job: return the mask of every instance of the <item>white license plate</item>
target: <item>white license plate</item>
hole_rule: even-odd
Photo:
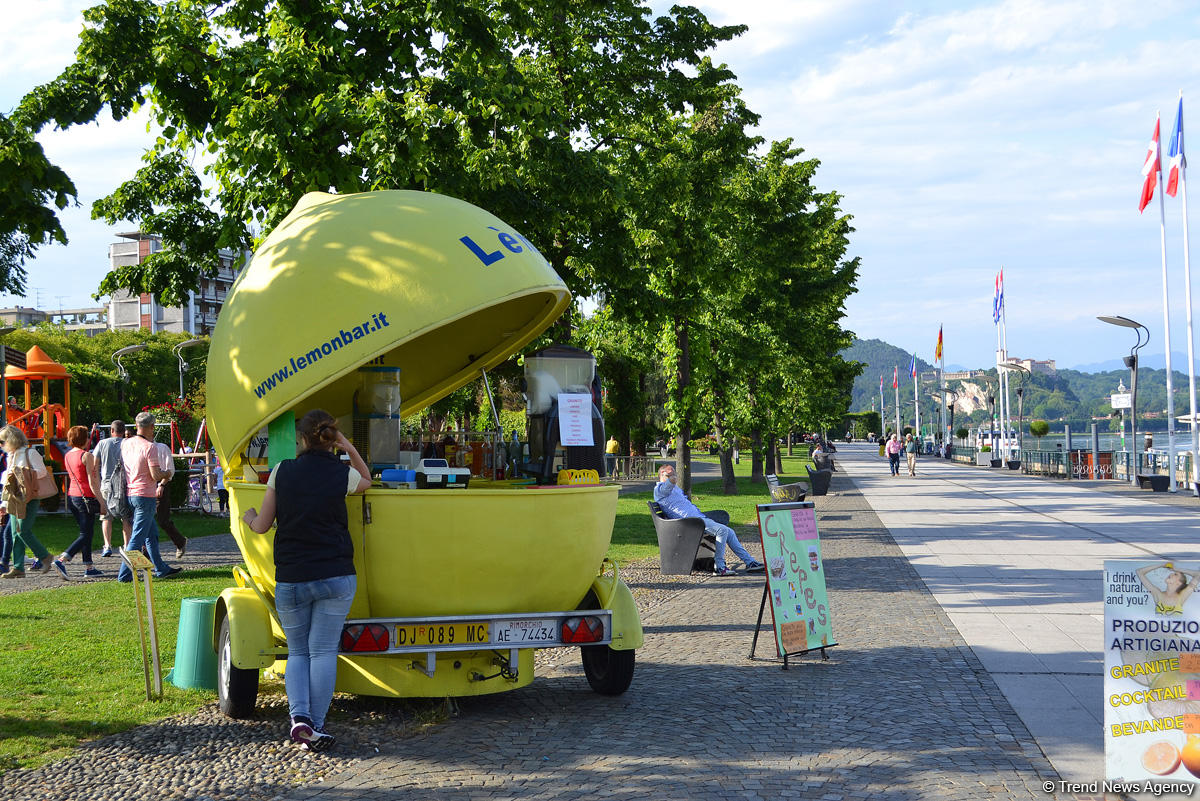
[[[536,645],[540,644],[547,645],[558,644],[561,640],[559,629],[560,620],[549,618],[547,619],[526,619],[493,621],[491,625],[492,644],[508,646]]]

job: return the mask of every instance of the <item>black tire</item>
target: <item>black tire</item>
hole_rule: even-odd
[[[582,661],[588,683],[594,691],[600,694],[613,696],[623,694],[631,685],[635,664],[635,650],[616,651],[605,645],[595,646],[582,646],[581,651]]]
[[[259,671],[255,669],[243,669],[235,667],[232,663],[231,654],[229,617],[222,620],[218,642],[217,666],[218,674],[217,678],[219,706],[221,712],[228,717],[235,719],[252,718],[256,702],[259,678]]]

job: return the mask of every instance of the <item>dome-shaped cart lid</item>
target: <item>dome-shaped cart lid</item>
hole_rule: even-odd
[[[548,327],[571,302],[567,288],[540,253],[516,231],[483,209],[447,196],[411,191],[385,191],[349,195],[307,194],[265,240],[229,292],[213,335],[207,369],[207,409],[212,440],[223,462],[228,465],[253,436],[278,415],[290,409],[300,416],[311,408],[323,408],[338,417],[351,413],[357,381],[343,378],[366,364],[400,367],[401,414],[409,415],[449,394],[510,357]]]

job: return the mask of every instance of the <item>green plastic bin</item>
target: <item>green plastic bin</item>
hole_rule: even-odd
[[[215,690],[217,686],[217,660],[213,645],[213,634],[217,597],[191,597],[182,599],[176,649],[176,662],[166,678],[175,686],[184,689],[204,689]]]

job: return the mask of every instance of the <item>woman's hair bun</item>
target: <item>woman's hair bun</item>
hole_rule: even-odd
[[[314,409],[307,413],[299,422],[297,426],[299,432],[307,449],[330,449],[338,439],[339,431],[336,420],[332,415],[321,409]]]

